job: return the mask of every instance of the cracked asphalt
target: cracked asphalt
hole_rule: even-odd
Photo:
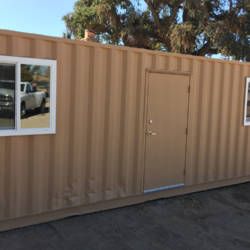
[[[153,201],[127,207],[73,217],[61,220],[15,230],[0,233],[0,250],[77,250],[99,249],[130,250],[134,249],[138,250],[157,249],[167,250],[168,249],[207,249],[211,250],[216,249],[250,249],[250,183],[243,184],[175,197]]]

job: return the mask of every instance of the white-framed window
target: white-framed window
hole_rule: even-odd
[[[57,62],[53,60],[38,59],[22,57],[1,56],[0,54],[0,136],[34,135],[41,134],[55,134],[56,130],[56,87],[57,79],[56,75],[57,69]]]
[[[247,77],[246,80],[245,96],[245,100],[244,117],[244,126],[250,126],[250,77]]]

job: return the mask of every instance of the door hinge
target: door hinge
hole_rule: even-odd
[[[186,135],[188,135],[188,128],[186,128]]]
[[[188,92],[189,94],[191,90],[191,86],[189,86],[188,88]]]

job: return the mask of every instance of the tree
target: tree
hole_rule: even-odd
[[[250,61],[250,46],[249,42],[250,28],[250,0],[144,0],[146,4],[147,8],[143,10],[140,6],[140,2],[136,2],[129,0],[79,0],[75,3],[73,12],[63,16],[66,27],[65,37],[70,38],[79,39],[84,37],[84,31],[86,28],[95,30],[97,36],[100,41],[110,44],[119,45],[157,50],[201,56],[216,54],[220,53],[225,56],[232,56],[234,60]]]
[[[42,66],[34,65],[31,69],[32,77],[33,75],[34,80],[39,81],[41,77],[42,70]]]
[[[30,66],[28,65],[22,65],[21,68],[21,82],[29,82],[33,81],[33,77],[31,73],[30,72]]]

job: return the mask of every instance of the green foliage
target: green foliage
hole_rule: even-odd
[[[80,39],[84,37],[84,29],[94,29],[98,39],[102,42],[115,45],[123,45],[132,47],[141,48],[202,56],[220,53],[224,56],[232,56],[234,60],[250,61],[250,47],[249,43],[250,27],[250,0],[144,0],[147,6],[145,10],[140,9],[139,0],[132,1],[128,0],[78,0],[75,4],[73,12],[63,16],[66,27],[66,32],[65,36],[68,38]]]
[[[32,65],[22,65],[21,68],[21,81],[24,82],[31,82],[36,81],[45,82],[49,82],[50,80],[50,67],[46,66]]]
[[[30,66],[28,65],[22,65],[21,70],[21,82],[29,82],[33,81],[33,77],[29,70]]]

